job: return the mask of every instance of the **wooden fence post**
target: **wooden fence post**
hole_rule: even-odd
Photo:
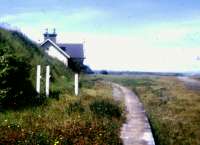
[[[74,83],[75,86],[75,95],[78,96],[79,92],[79,86],[78,73],[75,73],[75,82],[74,80],[75,84]]]
[[[48,66],[50,65],[46,66],[46,96],[49,97],[49,93],[50,79],[50,66]]]
[[[40,93],[40,87],[41,73],[41,66],[39,65],[37,65],[37,69],[36,78],[36,91],[39,95]]]

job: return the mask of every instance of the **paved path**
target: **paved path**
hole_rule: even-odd
[[[131,90],[127,88],[117,84],[113,84],[113,96],[118,100],[122,99],[123,96],[124,98],[127,111],[127,119],[126,123],[124,123],[121,129],[121,138],[123,142],[124,145],[155,145],[151,130],[147,117],[142,104],[140,102],[138,98]]]

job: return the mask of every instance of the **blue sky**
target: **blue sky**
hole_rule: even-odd
[[[56,27],[58,34],[58,40],[62,42],[84,42],[85,46],[85,54],[87,58],[85,62],[93,68],[97,69],[128,70],[151,71],[196,71],[200,70],[200,61],[197,59],[200,54],[200,1],[196,0],[167,0],[107,0],[44,0],[46,1],[32,0],[27,1],[21,0],[1,0],[0,11],[0,23],[9,23],[12,27],[16,27],[35,41],[42,41],[42,34],[46,28],[52,29]]]

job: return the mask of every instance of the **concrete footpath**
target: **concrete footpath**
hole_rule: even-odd
[[[145,111],[143,107],[143,106],[138,98],[138,96],[136,96],[134,92],[127,88],[118,84],[112,84],[113,86],[113,95],[117,101],[118,100],[124,99],[125,100],[126,110],[127,111],[126,118],[126,123],[124,123],[121,129],[121,138],[123,142],[124,145],[155,145],[155,144],[151,130]]]

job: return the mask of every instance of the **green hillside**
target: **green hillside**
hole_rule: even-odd
[[[44,94],[45,85],[44,87],[45,79],[45,66],[50,64],[51,72],[51,84],[50,91],[52,95],[58,94],[63,91],[70,91],[72,87],[72,71],[66,68],[63,64],[56,60],[49,57],[34,43],[27,37],[21,33],[16,31],[6,30],[0,27],[0,87],[0,103],[5,105],[6,104],[9,106],[16,106],[20,103],[26,102],[28,101],[32,102],[31,99],[35,98],[36,93],[35,92],[36,68],[37,65],[40,64],[42,68],[42,74],[43,78],[41,79],[42,83],[41,91]]]

